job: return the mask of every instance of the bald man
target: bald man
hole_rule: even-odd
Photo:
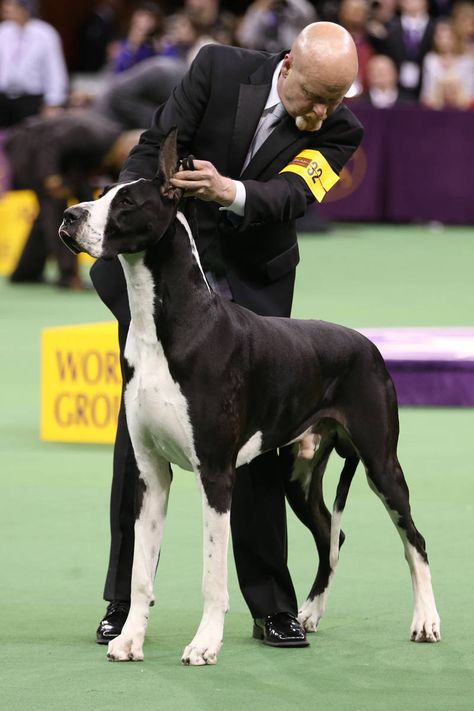
[[[211,44],[203,48],[170,99],[158,108],[151,128],[144,133],[123,167],[121,181],[154,177],[162,141],[173,126],[178,126],[179,156],[195,155],[195,171],[181,170],[174,175],[171,182],[195,200],[186,200],[183,210],[195,227],[195,237],[203,266],[211,286],[224,297],[263,315],[290,316],[296,268],[299,258],[295,222],[314,201],[320,202],[338,179],[339,173],[362,140],[362,126],[341,101],[357,75],[357,53],[349,33],[338,25],[322,22],[309,25],[299,34],[290,51],[276,54]],[[289,450],[266,453],[238,470],[234,487],[231,520],[234,553],[239,584],[254,621],[253,636],[272,646],[307,646],[306,634],[297,618],[297,600],[286,562],[287,551],[285,485],[292,465]],[[135,472],[133,454],[122,409],[115,448],[111,509],[112,544],[104,597],[110,603],[97,631],[97,642],[104,643],[119,634],[128,610],[133,549],[133,508]],[[119,262],[98,261],[91,274],[98,292],[119,321],[120,346],[123,350],[130,318],[124,279]]]

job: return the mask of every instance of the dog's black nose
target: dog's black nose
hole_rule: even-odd
[[[77,220],[81,218],[84,212],[82,207],[77,206],[73,206],[66,209],[63,216],[63,223],[66,225],[70,225]]]

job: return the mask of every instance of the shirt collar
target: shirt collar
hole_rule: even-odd
[[[278,79],[281,69],[284,60],[281,60],[276,67],[273,74],[271,88],[264,107],[264,110],[278,103],[282,103],[278,93],[277,86]]]
[[[417,31],[421,34],[423,32],[429,21],[428,13],[414,17],[406,15],[401,15],[401,21],[402,27],[404,31]]]
[[[384,108],[389,107],[396,103],[398,96],[398,91],[395,89],[390,89],[384,90],[376,88],[371,88],[369,92],[373,105],[378,108]]]

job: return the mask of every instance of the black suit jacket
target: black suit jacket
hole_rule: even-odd
[[[283,56],[219,45],[208,45],[201,50],[189,70],[168,101],[157,110],[152,127],[142,135],[139,145],[132,151],[120,176],[122,182],[142,177],[152,178],[156,171],[159,148],[164,138],[173,126],[177,126],[180,157],[192,154],[197,158],[211,161],[221,174],[243,181],[246,189],[245,215],[239,220],[230,220],[217,204],[194,200],[200,234],[196,235],[198,249],[205,262],[218,256],[222,261],[236,301],[258,313],[266,315],[290,315],[295,269],[299,259],[296,236],[295,219],[302,216],[314,197],[302,178],[292,173],[278,174],[298,153],[307,148],[319,150],[337,174],[360,143],[363,131],[360,124],[347,107],[341,106],[325,121],[319,132],[302,132],[297,129],[292,118],[287,115],[254,156],[241,176],[241,170],[267,98],[275,68]],[[111,263],[95,265],[94,282],[100,294],[114,267]]]

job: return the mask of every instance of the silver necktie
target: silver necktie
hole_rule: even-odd
[[[249,148],[247,156],[242,169],[243,172],[252,158],[275,128],[285,113],[285,109],[282,103],[280,102],[262,111],[262,115]]]

